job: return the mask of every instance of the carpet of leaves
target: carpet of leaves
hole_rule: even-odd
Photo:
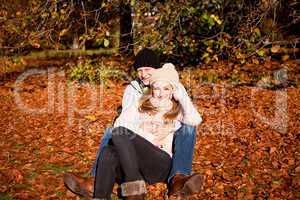
[[[104,129],[110,125],[116,115],[116,108],[120,105],[126,82],[122,83],[111,82],[107,87],[79,84],[67,81],[61,69],[48,69],[47,73],[29,77],[24,81],[17,83],[17,76],[0,84],[0,199],[80,199],[65,188],[62,179],[63,173],[70,171],[78,173],[85,177],[90,176],[90,172]],[[300,199],[300,111],[300,90],[294,87],[289,87],[279,90],[273,90],[243,86],[234,87],[227,83],[219,84],[197,84],[192,82],[189,89],[193,96],[193,100],[204,120],[198,128],[198,132],[193,163],[193,170],[204,174],[206,178],[204,189],[200,194],[194,195],[190,199]],[[163,199],[165,188],[164,184],[149,186],[148,199]],[[94,106],[91,99],[95,100]]]

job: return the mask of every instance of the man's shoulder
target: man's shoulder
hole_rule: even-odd
[[[140,86],[137,80],[135,80],[131,81],[127,86],[126,85],[125,92],[127,91],[136,92],[138,93],[140,89]]]
[[[139,83],[136,81],[131,81],[129,85],[125,89],[123,97],[122,102],[123,109],[125,109],[129,107],[132,103],[136,104],[141,95],[139,90],[140,88]]]
[[[130,82],[127,86],[128,87],[133,87],[131,88],[137,87],[135,88],[140,87],[138,81],[136,80],[134,80]]]
[[[130,82],[126,87],[126,90],[128,88],[135,89],[139,89],[140,87],[140,86],[137,80],[134,80]]]

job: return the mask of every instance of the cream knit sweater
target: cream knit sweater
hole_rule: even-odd
[[[196,126],[201,123],[202,119],[200,115],[192,103],[190,98],[186,95],[182,95],[181,99],[178,99],[183,109],[183,111],[173,123],[165,124],[163,121],[163,116],[167,110],[161,111],[155,115],[151,115],[144,113],[139,112],[137,107],[134,103],[126,109],[122,111],[121,115],[117,119],[115,122],[114,127],[119,127],[121,126],[127,128],[137,134],[144,138],[156,146],[167,152],[172,157],[172,146],[173,138],[175,131],[181,127],[181,122],[189,125]]]

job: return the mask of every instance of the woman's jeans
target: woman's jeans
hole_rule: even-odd
[[[191,174],[192,166],[193,154],[196,137],[196,127],[185,124],[182,123],[182,125],[180,129],[179,129],[175,132],[175,136],[173,142],[173,151],[172,164],[171,171],[168,178],[168,182],[170,181],[173,176],[177,173],[187,175]],[[99,155],[103,149],[108,143],[110,139],[112,136],[112,132],[113,128],[107,128],[104,133],[99,149],[97,153],[96,159],[93,165],[92,171],[92,175],[95,176],[96,174],[96,167]]]
[[[153,184],[159,182],[163,182],[167,180],[171,167],[172,159],[169,154],[155,146],[144,138],[123,127],[120,127],[113,129],[110,142],[100,151],[96,168],[96,175],[94,189],[94,198],[108,198],[109,200],[115,182],[123,183],[142,180],[150,184]]]

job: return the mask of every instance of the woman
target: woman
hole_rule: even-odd
[[[94,199],[110,199],[113,186],[116,181],[121,183],[121,187],[122,195],[128,199],[144,199],[146,192],[146,183],[151,184],[166,181],[171,168],[172,146],[174,132],[180,128],[181,122],[195,126],[201,122],[201,117],[189,99],[187,100],[181,97],[176,88],[179,83],[179,77],[177,72],[172,64],[166,64],[161,68],[156,70],[151,74],[149,91],[141,98],[139,107],[132,106],[123,111],[115,123],[112,137],[109,145],[101,152],[98,162],[101,167],[97,167],[94,191]]]

